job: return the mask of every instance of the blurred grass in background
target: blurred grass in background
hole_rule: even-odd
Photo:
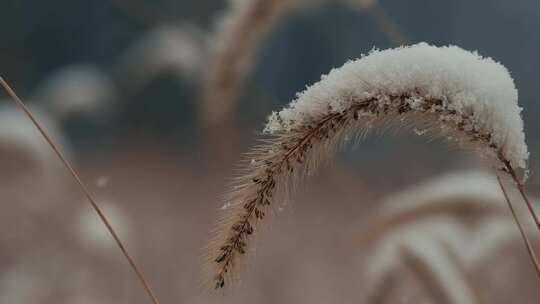
[[[235,133],[223,135],[233,146],[224,151],[206,139],[199,120],[200,77],[181,77],[167,69],[154,75],[138,88],[127,74],[118,73],[117,67],[133,45],[160,26],[174,24],[192,24],[205,33],[213,33],[215,16],[228,5],[225,1],[148,0],[44,1],[3,0],[1,15],[0,72],[30,104],[51,113],[63,107],[39,97],[38,90],[51,81],[53,76],[74,66],[86,65],[98,69],[111,89],[110,97],[81,79],[72,93],[61,93],[68,101],[84,96],[107,104],[93,111],[74,111],[64,117],[53,117],[55,126],[85,180],[92,184],[105,209],[119,215],[111,218],[153,284],[163,303],[206,303],[211,300],[199,289],[199,255],[207,239],[217,204],[236,161],[253,141],[267,114],[290,101],[296,93],[331,69],[376,47],[385,48],[396,46],[378,25],[373,14],[352,9],[334,0],[286,17],[263,43],[231,120]],[[429,142],[413,134],[384,137],[372,136],[352,150],[341,154],[336,165],[322,171],[279,219],[264,246],[258,249],[257,265],[246,276],[247,283],[234,294],[232,300],[248,303],[332,303],[355,301],[356,271],[350,265],[356,256],[350,244],[335,235],[362,220],[383,196],[440,172],[473,166],[474,161],[467,155],[450,151],[440,142]],[[104,231],[99,232],[99,221],[89,222],[86,212],[92,214],[64,172],[43,166],[43,162],[57,162],[22,153],[21,148],[1,139],[0,195],[3,206],[0,218],[0,303],[147,303],[144,294]],[[540,193],[540,179],[536,175],[540,143],[537,94],[540,46],[540,7],[539,1],[445,1],[412,0],[408,1],[378,1],[379,5],[412,43],[424,41],[438,45],[455,44],[494,58],[510,69],[520,93],[533,174],[529,185],[531,193]],[[524,251],[518,253],[525,262]]]

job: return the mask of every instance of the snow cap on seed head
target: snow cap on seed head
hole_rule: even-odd
[[[441,100],[445,108],[452,111],[452,117],[439,117],[442,129],[452,127],[447,122],[459,123],[464,115],[469,116],[471,121],[468,127],[489,135],[489,142],[479,148],[492,156],[489,146],[495,144],[512,167],[526,170],[529,153],[526,145],[521,114],[522,109],[518,104],[518,93],[513,80],[508,71],[504,66],[490,58],[480,56],[477,52],[470,52],[456,46],[436,47],[423,42],[414,45],[385,50],[374,50],[359,59],[351,61],[323,76],[321,80],[297,95],[297,98],[281,111],[272,113],[265,128],[265,132],[275,134],[289,131],[325,114],[343,111],[356,102],[376,97],[387,102],[392,100],[392,96],[414,93],[408,102],[413,110],[426,100],[433,99]]]

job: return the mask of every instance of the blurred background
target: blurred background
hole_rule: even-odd
[[[222,295],[210,294],[202,286],[200,258],[236,165],[256,140],[268,114],[290,102],[297,93],[332,69],[371,50],[425,41],[437,45],[454,44],[493,58],[509,68],[519,91],[531,161],[532,174],[527,187],[531,194],[540,194],[540,178],[537,174],[540,139],[537,95],[540,42],[540,2],[531,0],[513,1],[483,1],[269,0],[163,0],[27,1],[3,0],[0,52],[1,74],[28,104],[65,151],[95,195],[163,303],[359,303],[466,303],[458,299],[445,299],[444,292],[466,289],[478,303],[534,303],[540,291],[519,236],[512,232],[474,267],[466,263],[460,268],[471,283],[437,292],[438,286],[426,286],[415,271],[379,286],[375,274],[366,275],[366,254],[377,246],[366,249],[355,242],[391,195],[451,172],[458,172],[483,166],[473,155],[409,132],[377,134],[339,154],[334,161],[312,177],[287,206],[280,205],[255,247],[256,253],[238,286]],[[141,287],[95,215],[57,159],[4,93],[0,107],[0,201],[0,303],[149,303]],[[490,203],[504,204],[495,187],[482,193],[456,198],[484,206],[474,220],[510,221],[508,211],[490,213]],[[266,3],[277,2],[274,19],[256,14],[254,21],[272,20],[268,26],[256,23],[234,36],[235,20],[244,18],[250,7]],[[440,229],[463,229],[462,234],[485,232],[486,238],[499,232],[468,223],[461,223]],[[236,63],[240,72],[225,72],[225,81],[215,81],[216,67],[225,71]],[[424,255],[403,251],[404,261],[423,261]],[[450,257],[468,246],[465,240],[460,247],[442,250]],[[227,52],[223,42],[238,39]],[[440,258],[439,247],[426,251]],[[446,214],[444,218],[460,219],[456,212]],[[404,273],[399,266],[389,268],[400,275]],[[435,229],[432,221],[420,231]],[[425,220],[423,214],[410,220]],[[236,88],[226,80],[237,80]],[[457,194],[461,188],[450,183]],[[382,298],[377,291],[386,290]]]

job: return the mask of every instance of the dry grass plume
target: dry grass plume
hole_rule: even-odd
[[[462,114],[461,121],[456,123],[450,122],[453,131],[440,127],[439,117],[456,114],[449,109],[442,106],[444,101],[427,97],[421,108],[413,109],[407,101],[418,92],[406,94],[388,97],[392,102],[386,102],[375,97],[363,100],[352,100],[350,107],[340,112],[329,112],[306,122],[304,124],[265,140],[263,144],[254,149],[247,157],[243,170],[243,174],[237,178],[225,202],[226,209],[222,215],[217,227],[215,236],[209,247],[209,255],[208,264],[211,270],[216,288],[223,288],[239,260],[248,250],[248,244],[258,225],[266,216],[268,208],[277,200],[284,199],[291,188],[308,172],[312,172],[340,146],[341,139],[346,135],[363,134],[369,130],[373,124],[395,119],[406,122],[422,122],[422,124],[431,126],[430,130],[434,133],[440,132],[445,135],[453,133],[463,139],[463,144],[476,145],[488,145],[506,166],[504,170],[511,173],[515,171],[499,151],[499,147],[490,141],[491,134],[472,128],[464,128],[472,117]]]

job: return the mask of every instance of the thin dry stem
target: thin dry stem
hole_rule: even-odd
[[[130,255],[120,239],[114,229],[98,206],[93,196],[82,181],[79,176],[65,157],[56,144],[33,115],[29,109],[17,95],[14,91],[2,77],[0,77],[0,83],[12,98],[16,104],[28,117],[39,132],[50,146],[69,172],[72,177],[79,186],[81,191],[86,197],[93,208],[105,226],[132,268],[145,289],[153,304],[159,304],[159,303],[152,289],[142,273]]]
[[[533,206],[528,197],[524,189],[524,187],[520,180],[519,180],[515,171],[512,167],[508,162],[504,162],[507,170],[511,176],[516,186],[527,206],[528,210],[530,213],[535,223],[536,227],[540,230],[540,221],[535,211]]]
[[[524,231],[524,228],[519,220],[515,210],[506,190],[500,177],[497,174],[497,179],[502,192],[510,210],[515,221],[517,225],[526,247],[530,259],[533,264],[537,274],[540,279],[540,263],[539,263],[535,252],[529,240]]]

